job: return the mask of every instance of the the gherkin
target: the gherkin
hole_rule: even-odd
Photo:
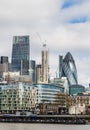
[[[69,85],[78,84],[77,71],[76,67],[75,62],[70,52],[68,52],[64,58],[61,56],[59,56],[59,77],[63,77],[63,76],[67,77],[67,78]]]

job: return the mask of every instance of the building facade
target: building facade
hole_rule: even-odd
[[[13,39],[12,56],[12,62],[11,60],[12,64],[12,71],[19,71],[21,75],[28,75],[29,73],[29,67],[30,53],[30,49],[29,36],[14,36]]]
[[[77,84],[75,85],[73,85],[69,86],[69,95],[75,95],[76,94],[85,92],[85,87],[81,85]]]
[[[48,69],[49,65],[48,60],[48,50],[46,46],[46,44],[43,45],[42,56],[42,82],[44,83],[48,83]]]
[[[21,111],[19,112],[26,111],[30,111],[34,110],[35,111],[39,105],[43,103],[46,104],[57,104],[62,105],[62,103],[63,98],[61,98],[61,94],[59,97],[58,94],[60,93],[64,93],[64,88],[62,87],[49,84],[37,84],[33,85],[29,82],[12,82],[8,83],[1,83],[0,86],[0,112],[3,113],[15,113],[17,111]],[[65,103],[65,99],[63,102],[64,103]]]
[[[38,64],[36,67],[36,82],[37,84],[41,82],[42,80],[42,73],[41,64]]]
[[[68,52],[64,58],[61,56],[59,56],[59,77],[67,77],[68,83],[69,85],[78,84],[77,71],[76,67],[75,62],[70,52]]]
[[[59,92],[64,93],[64,87],[61,87],[57,85],[51,84],[36,84],[35,86],[37,89],[37,104],[44,103],[58,103],[59,101],[58,97],[57,96],[57,95]]]
[[[69,110],[69,114],[90,114],[90,108],[89,110],[90,106],[90,93],[84,93],[86,92],[82,93],[78,93],[77,95],[74,95],[68,96],[67,101],[68,106]]]
[[[68,94],[69,92],[69,87],[67,77],[62,77],[60,78],[54,78],[53,84],[54,83],[56,85],[58,85],[62,87],[64,87],[64,92]]]
[[[0,78],[2,78],[4,72],[8,72],[10,69],[10,65],[8,61],[8,57],[6,56],[1,56],[0,71]]]
[[[36,81],[36,62],[34,60],[30,60],[30,69],[29,73],[32,83],[35,83]]]
[[[5,84],[0,84],[0,112],[3,113],[15,113],[17,111],[30,111],[34,106],[35,108],[36,99],[36,95],[35,88],[33,88],[33,87],[30,83],[16,82],[15,83]]]
[[[8,57],[6,56],[1,56],[1,64],[6,63],[8,63]]]

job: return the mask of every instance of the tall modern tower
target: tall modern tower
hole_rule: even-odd
[[[29,71],[30,75],[30,76],[32,83],[35,83],[36,81],[36,62],[34,60],[30,60],[30,73]]]
[[[41,64],[38,64],[36,67],[36,82],[37,84],[41,82],[42,80],[42,73]]]
[[[12,56],[12,71],[19,71],[21,75],[28,75],[29,73],[29,65],[30,55],[30,51],[29,36],[27,35],[25,36],[14,36],[13,39]]]
[[[46,44],[43,44],[42,57],[42,82],[47,83],[48,83],[48,66],[49,68],[48,61],[48,50],[46,46]]]
[[[70,52],[69,51],[63,59],[62,56],[59,56],[59,77],[65,77],[63,76],[67,77],[67,78],[69,85],[78,84],[77,73],[77,71],[76,67],[75,62]]]
[[[62,68],[63,62],[63,56],[59,56],[59,77],[62,77],[62,73],[63,67]]]

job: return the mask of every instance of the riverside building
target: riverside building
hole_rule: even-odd
[[[37,89],[37,104],[44,103],[58,103],[59,101],[57,95],[59,92],[64,93],[64,87],[61,87],[57,85],[51,84],[36,84],[35,86]]]
[[[35,90],[36,92],[35,86],[33,89],[33,87],[30,83],[26,83],[25,81],[25,83],[21,82],[14,82],[16,83],[12,83],[6,84],[8,83],[0,84],[0,112],[3,113],[15,113],[17,111],[29,111],[33,108],[35,107],[36,99],[36,95],[34,94],[36,94]]]
[[[55,103],[59,104],[60,102],[58,96],[57,96],[59,92],[62,93],[64,92],[64,88],[59,86],[48,84],[39,84],[33,85],[28,82],[14,82],[10,83],[4,83],[0,84],[0,112],[3,113],[15,113],[17,111],[21,111],[19,112],[26,111],[30,111],[34,110],[35,111],[39,105],[40,104],[45,103],[43,104],[49,103],[53,103],[51,104]]]

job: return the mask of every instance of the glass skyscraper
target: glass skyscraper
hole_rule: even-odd
[[[78,84],[77,74],[77,70],[76,67],[75,62],[70,52],[68,52],[64,58],[61,56],[59,56],[59,77],[67,77],[67,78],[69,85]]]
[[[36,62],[34,60],[30,60],[30,73],[29,71],[30,75],[30,76],[32,83],[35,83],[36,81]]]
[[[21,75],[28,75],[29,73],[29,64],[30,56],[29,58],[30,54],[30,50],[29,37],[28,35],[24,36],[14,36],[13,39],[12,56],[12,62],[11,60],[12,64],[12,71],[19,71]]]

